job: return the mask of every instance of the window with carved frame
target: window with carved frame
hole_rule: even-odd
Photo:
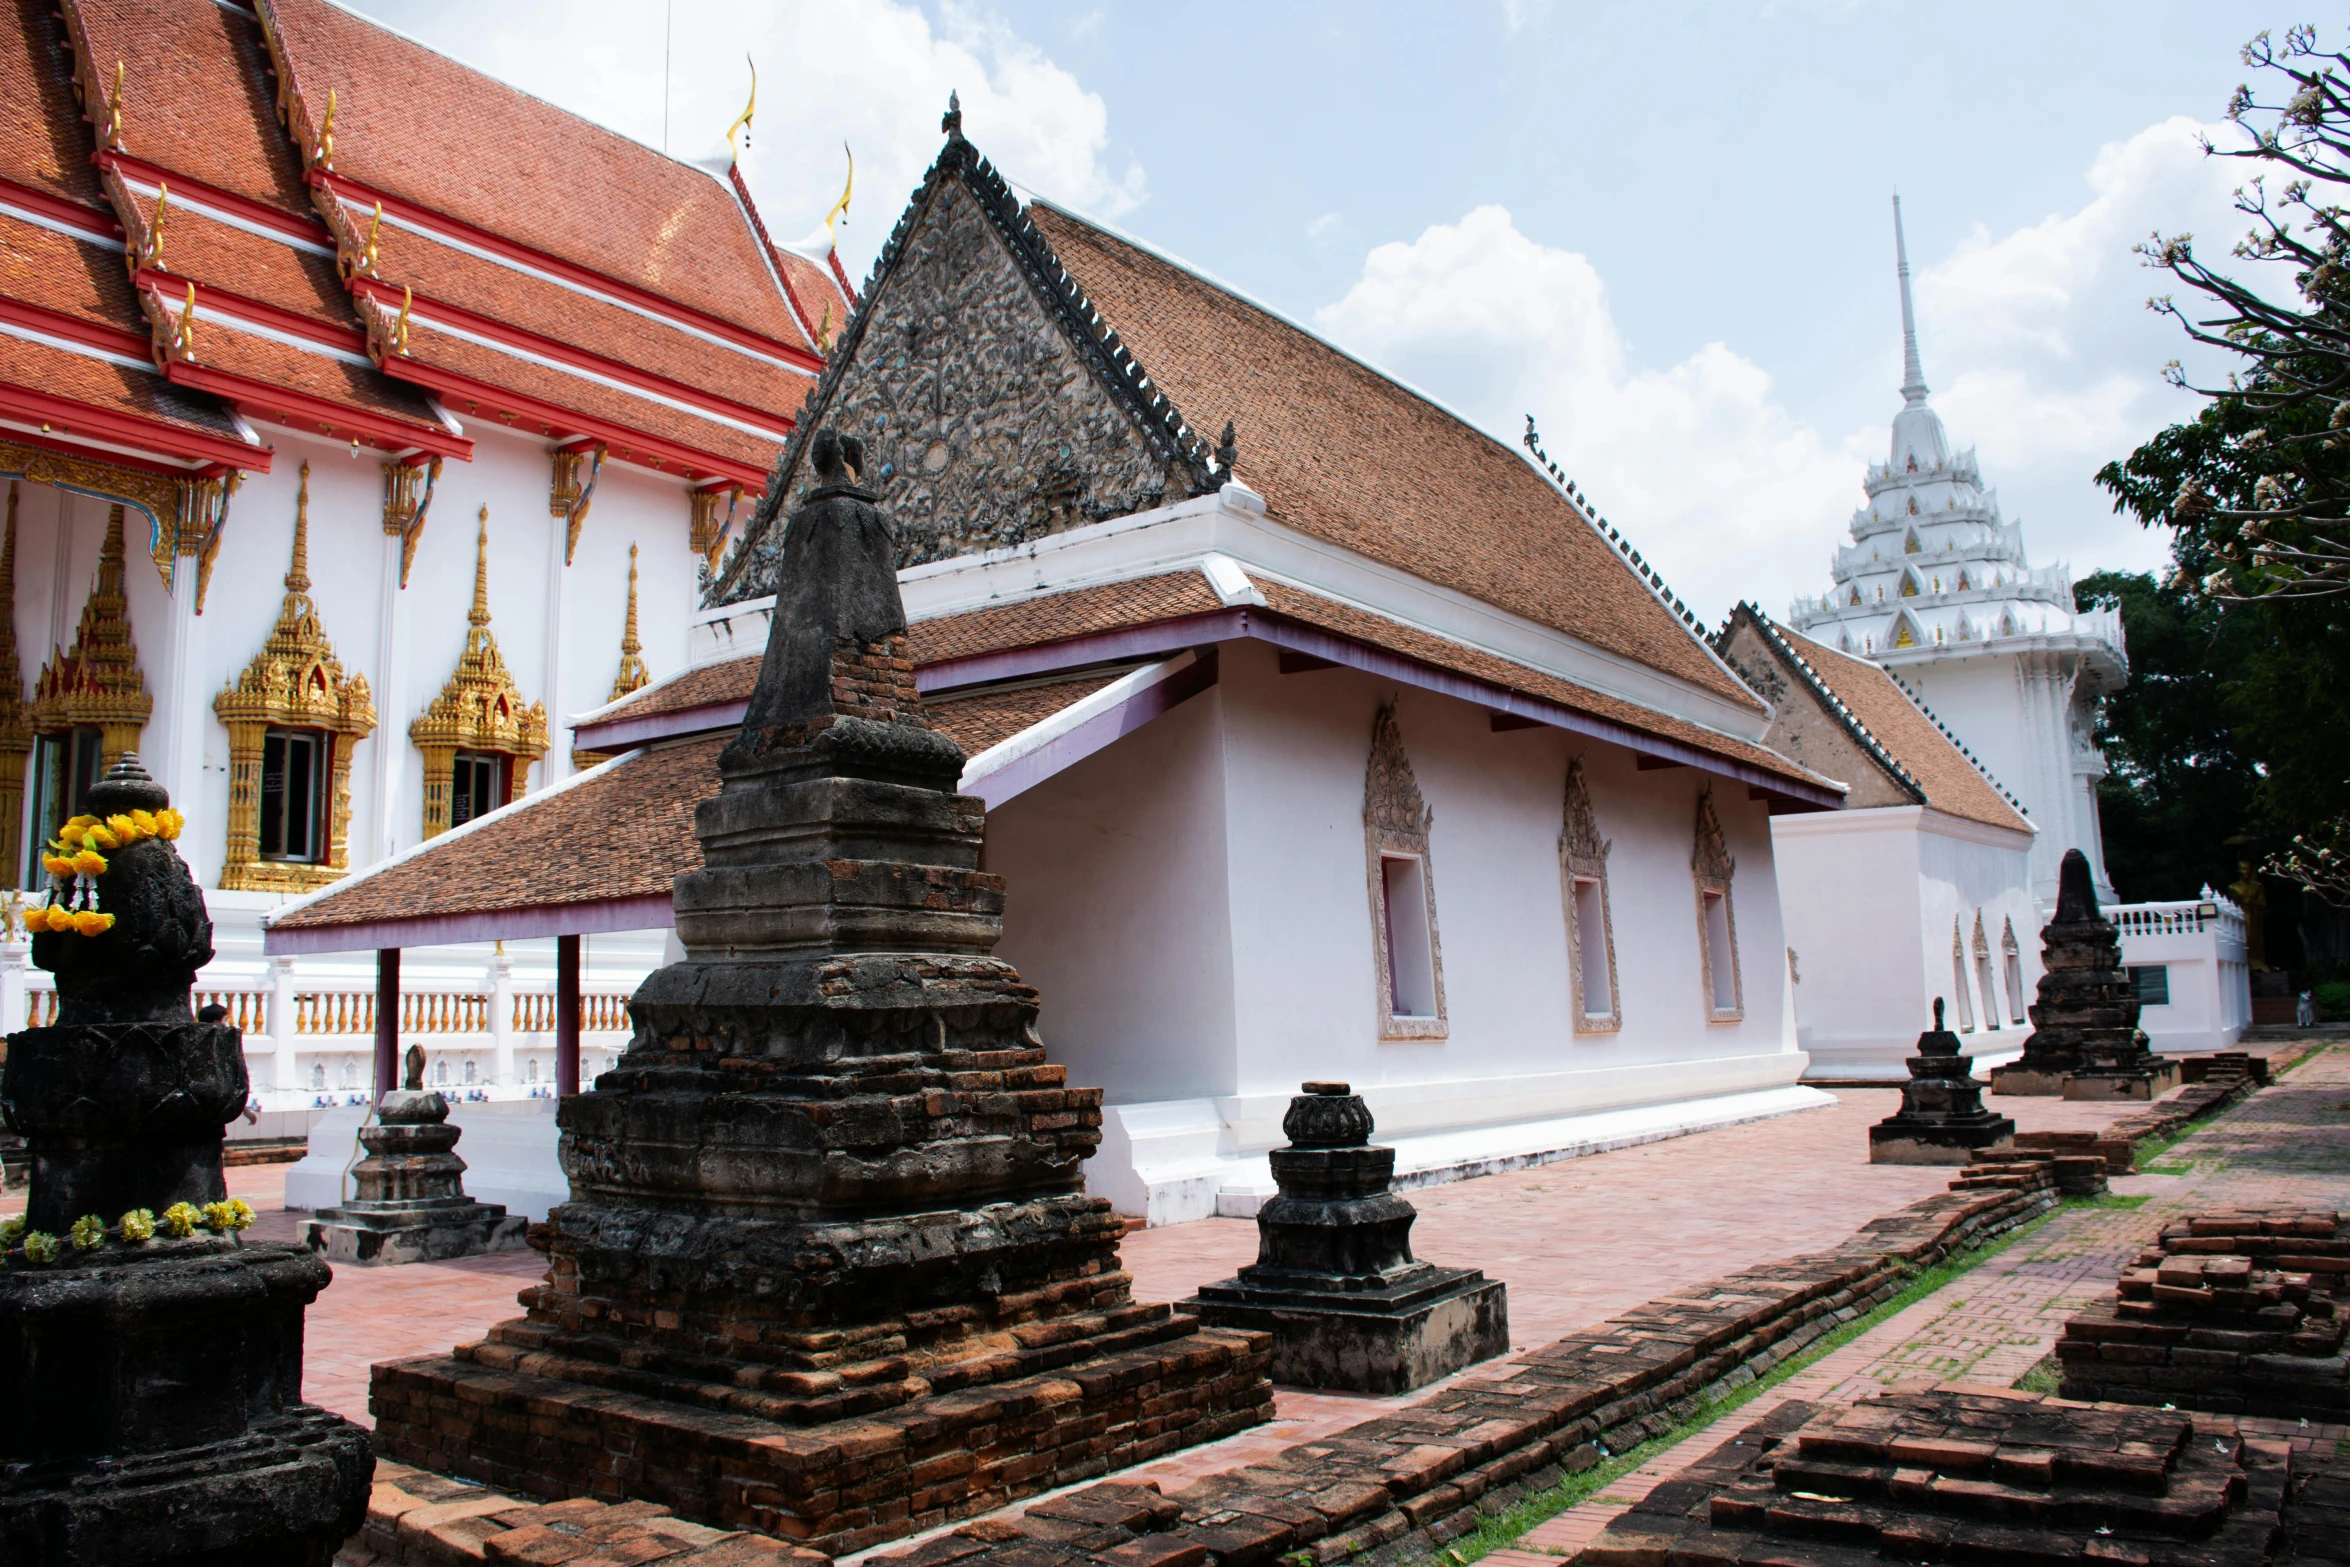
[[[1381,1039],[1442,1039],[1448,1034],[1430,849],[1431,814],[1417,787],[1391,703],[1378,710],[1366,776],[1364,815]]]
[[[1612,1033],[1622,1025],[1607,877],[1610,842],[1599,835],[1581,757],[1575,757],[1567,770],[1559,852],[1565,904],[1573,1001],[1573,1028],[1576,1033]]]
[[[1742,984],[1738,960],[1732,888],[1735,866],[1715,811],[1710,787],[1699,796],[1692,868],[1696,891],[1704,1004],[1708,1022],[1735,1022],[1743,1019]]]

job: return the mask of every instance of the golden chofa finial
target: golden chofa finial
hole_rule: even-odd
[[[329,88],[326,113],[311,158],[312,167],[331,171],[333,166],[334,148],[334,125],[337,109],[337,90]]]
[[[365,234],[355,266],[357,271],[372,276],[380,256],[379,237],[383,214],[383,202],[379,198],[375,203],[370,224]]]
[[[404,286],[402,305],[391,330],[391,344],[394,352],[403,357],[407,357],[410,331],[410,322],[413,299],[413,288]]]
[[[196,287],[192,280],[187,283],[183,307],[172,329],[170,349],[180,359],[191,361],[196,357],[193,333],[196,302]]]
[[[163,264],[164,231],[169,199],[168,181],[159,179],[156,203],[147,227],[147,234],[140,248],[139,261],[141,266],[160,268]]]
[[[638,544],[631,542],[628,587],[620,665],[608,700],[617,701],[650,684],[649,672],[641,658],[641,645],[638,632]]]
[[[854,166],[853,153],[844,139],[844,153],[848,161],[847,176],[842,195],[827,213],[824,224],[828,237],[835,233],[835,220],[848,212],[853,194]]]
[[[726,134],[733,160],[738,162],[742,151],[748,147],[756,103],[756,73],[755,62],[746,52],[746,62],[749,66],[751,79],[749,99],[744,110],[729,127]],[[737,131],[742,133],[742,144],[738,147],[735,142]]]
[[[472,605],[469,614],[469,625],[479,628],[490,625],[490,616],[487,599],[487,522],[488,508],[485,504],[480,507],[476,571]]]

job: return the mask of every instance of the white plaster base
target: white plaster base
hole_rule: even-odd
[[[308,1210],[339,1206],[353,1194],[346,1173],[361,1152],[355,1134],[367,1115],[365,1107],[345,1105],[322,1110],[309,1128],[306,1156],[287,1168],[284,1206]]]
[[[1834,1096],[1797,1085],[1489,1126],[1375,1139],[1397,1149],[1395,1188],[1412,1189],[1563,1160],[1829,1105]],[[1265,1153],[1217,1152],[1227,1129],[1214,1099],[1106,1107],[1104,1148],[1088,1166],[1088,1191],[1110,1197],[1119,1211],[1155,1226],[1211,1216],[1250,1218],[1277,1191]]]

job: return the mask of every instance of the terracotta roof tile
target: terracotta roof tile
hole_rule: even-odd
[[[386,362],[387,373],[398,375],[403,359],[437,368],[517,395],[605,420],[705,453],[762,469],[771,467],[783,444],[602,383],[467,340],[412,320],[407,355]],[[462,400],[451,393],[452,404]]]
[[[58,20],[56,0],[14,0],[0,11],[0,100],[10,107],[0,118],[0,178],[104,211],[106,204],[90,162],[91,137],[74,98],[65,31]]]
[[[0,296],[56,312],[90,324],[145,335],[145,324],[130,285],[119,245],[90,242],[0,213]]]
[[[380,374],[369,361],[358,361],[237,328],[228,322],[200,318],[196,330],[195,364],[338,405],[414,425],[443,436],[448,433],[417,390]],[[256,417],[276,418],[265,395],[248,400],[249,411]],[[297,412],[286,422],[300,426],[304,418]]]
[[[1116,673],[1005,690],[985,691],[943,699],[927,699],[924,705],[931,724],[957,742],[967,757],[975,756],[1093,694],[1120,677]]]
[[[1126,628],[1187,615],[1213,613],[1225,608],[1199,571],[1187,570],[1041,596],[998,607],[913,622],[910,639],[916,664],[921,665]]]
[[[378,232],[376,278],[390,288],[412,288],[419,300],[441,302],[784,419],[792,418],[814,384],[813,376],[655,322],[638,313],[386,222]]]
[[[1388,378],[1205,279],[1039,200],[1027,210],[1068,271],[1197,432],[1237,423],[1239,478],[1264,495],[1272,516],[1285,523],[1740,702],[1759,706],[1548,481],[1515,452]]]
[[[647,751],[599,777],[525,804],[524,808],[371,874],[358,875],[332,893],[279,919],[278,928],[303,929],[441,914],[466,914],[542,904],[578,904],[669,893],[676,874],[701,867],[702,858],[693,830],[694,805],[718,791],[717,757],[726,737],[712,737]]]
[[[783,342],[807,346],[761,257],[757,241],[730,190],[707,173],[637,144],[322,0],[272,0],[271,15],[300,96],[313,122],[323,117],[327,92],[337,93],[334,171],[360,183]]]
[[[600,713],[595,721],[599,724],[625,719],[634,720],[703,707],[748,701],[763,657],[756,654],[687,670],[635,693],[618,705]]]
[[[0,383],[28,388],[114,413],[127,414],[242,443],[242,436],[231,419],[210,397],[168,384],[152,370],[128,367],[0,332]]]
[[[126,154],[305,219],[314,217],[297,154],[277,122],[268,53],[257,20],[230,6],[169,0],[72,0],[71,11],[88,46],[83,79],[100,78],[111,92],[115,62],[123,62],[123,150]]]
[[[1847,655],[1775,623],[1772,628],[1806,661],[1825,687],[1843,702],[1893,758],[1923,787],[1933,808],[1961,818],[2016,831],[2032,831],[2032,824],[2005,800],[1985,776],[1880,665]]]
[[[333,257],[312,252],[213,219],[174,198],[164,212],[161,270],[198,285],[200,292],[215,288],[266,304],[327,327],[357,335],[359,324],[340,282]],[[124,188],[115,207],[133,244],[143,243],[151,229],[156,198]]]

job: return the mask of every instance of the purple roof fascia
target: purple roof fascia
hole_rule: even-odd
[[[534,905],[525,908],[445,914],[406,919],[280,929],[264,926],[264,953],[269,956],[401,948],[673,927],[673,897],[665,893],[574,904]]]

